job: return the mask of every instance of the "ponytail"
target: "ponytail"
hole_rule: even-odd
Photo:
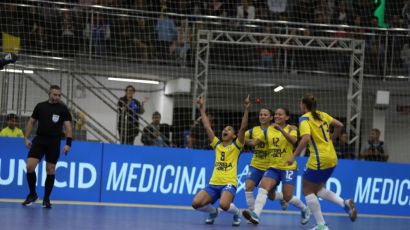
[[[314,119],[317,120],[322,121],[322,120],[321,116],[317,113],[317,104],[316,100],[314,96],[310,94],[306,94],[302,99],[302,102],[311,113]]]

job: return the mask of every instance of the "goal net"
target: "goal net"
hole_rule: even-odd
[[[155,111],[161,113],[161,123],[172,125],[164,130],[163,145],[192,148],[208,148],[207,139],[200,123],[194,101],[197,96],[205,95],[207,112],[212,115],[215,132],[219,135],[225,124],[239,128],[242,112],[241,99],[249,94],[253,102],[249,126],[258,125],[258,110],[265,108],[287,107],[291,113],[290,123],[296,125],[300,115],[299,100],[306,93],[311,93],[318,99],[318,108],[327,112],[344,123],[349,149],[356,157],[367,142],[372,128],[379,129],[391,162],[409,162],[406,152],[407,131],[410,127],[410,103],[409,78],[410,54],[408,29],[409,9],[406,1],[375,1],[367,5],[362,0],[347,4],[340,1],[278,1],[240,1],[236,4],[217,1],[207,4],[202,1],[146,1],[77,1],[58,2],[37,0],[0,1],[2,58],[8,52],[18,53],[19,60],[0,71],[0,125],[7,127],[7,114],[17,114],[17,126],[23,129],[36,103],[47,100],[47,90],[52,83],[62,87],[62,100],[71,110],[74,118],[76,139],[121,143],[118,102],[129,84],[136,88],[133,97],[142,103],[145,111],[137,110],[138,125],[126,129],[127,135],[137,136],[131,143],[139,145],[150,143],[141,140],[144,128],[148,136],[155,137],[155,132],[149,130]]]

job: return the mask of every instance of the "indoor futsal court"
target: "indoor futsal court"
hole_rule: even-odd
[[[410,230],[410,0],[0,0],[0,230],[202,230],[221,229],[286,230]]]
[[[63,202],[55,202],[51,210],[43,209],[40,202],[26,208],[20,205],[20,201],[14,200],[3,200],[0,204],[1,216],[0,223],[1,229],[8,230],[23,230],[30,229],[34,230],[49,229],[69,230],[76,229],[102,230],[155,229],[181,229],[185,230],[192,229],[224,229],[237,228],[231,226],[232,216],[226,213],[221,213],[213,225],[207,225],[203,223],[206,217],[204,213],[198,212],[187,206],[157,206],[128,204],[78,203],[62,204]],[[347,216],[343,214],[324,214],[329,226],[332,230],[382,230],[389,229],[401,230],[408,229],[410,222],[410,217],[400,217],[376,215],[359,215],[355,223],[349,221]],[[280,229],[284,230],[301,229],[308,229],[312,227],[314,221],[312,217],[309,223],[305,226],[299,224],[299,212],[265,210],[261,219],[261,224],[257,225],[247,224],[245,219],[242,218],[240,229],[252,229],[265,230]]]

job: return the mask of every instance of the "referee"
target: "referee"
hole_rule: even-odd
[[[68,109],[65,105],[60,102],[61,92],[60,87],[56,85],[51,85],[49,91],[49,96],[48,100],[37,104],[32,114],[27,123],[24,138],[25,144],[29,151],[26,164],[27,166],[27,180],[30,192],[26,199],[21,205],[28,206],[35,202],[38,198],[36,191],[36,183],[37,179],[35,169],[41,159],[45,155],[47,177],[45,183],[45,190],[43,200],[43,208],[51,208],[50,197],[51,192],[54,185],[55,177],[55,167],[60,155],[60,144],[63,125],[66,132],[66,141],[62,153],[67,154],[71,147],[72,137],[72,127],[71,123],[72,119]],[[38,120],[38,126],[36,135],[31,142],[28,138],[32,131],[34,125]]]

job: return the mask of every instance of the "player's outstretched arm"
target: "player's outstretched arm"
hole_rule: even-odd
[[[250,103],[249,94],[244,100],[243,102],[244,112],[240,128],[238,132],[238,139],[240,142],[241,143],[245,143],[245,131],[247,127],[248,123],[249,113]]]
[[[199,97],[196,102],[201,115],[201,119],[203,123],[205,129],[207,133],[208,137],[210,141],[211,142],[212,142],[215,136],[214,131],[213,131],[209,120],[206,114],[204,106],[205,101],[203,97]]]

